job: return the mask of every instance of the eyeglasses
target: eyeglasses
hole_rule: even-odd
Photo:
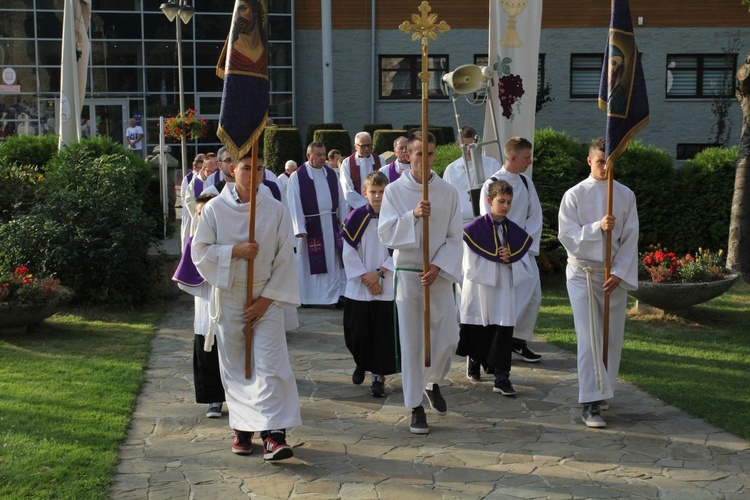
[[[194,163],[197,164],[201,164],[205,162],[201,160],[200,160]]]
[[[355,144],[356,146],[364,148],[370,148],[372,147],[372,143],[368,143],[370,144]]]
[[[227,158],[219,160],[224,163],[231,163],[232,161],[232,159],[230,158]]]

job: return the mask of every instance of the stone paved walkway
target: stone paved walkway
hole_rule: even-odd
[[[514,363],[512,378],[520,395],[513,399],[493,393],[490,379],[474,384],[465,379],[463,362],[456,356],[443,391],[450,409],[447,415],[440,417],[427,408],[430,435],[420,436],[409,433],[410,413],[404,408],[399,376],[388,377],[386,399],[371,399],[367,382],[361,386],[351,385],[352,362],[341,332],[342,312],[334,309],[300,309],[300,330],[288,334],[289,348],[300,392],[303,426],[292,430],[288,441],[294,446],[295,458],[284,462],[263,463],[260,442],[256,438],[254,455],[240,456],[231,453],[232,434],[225,415],[220,419],[205,419],[205,405],[195,404],[192,382],[192,299],[185,294],[171,306],[156,336],[145,385],[138,401],[128,437],[120,451],[120,461],[111,493],[112,499],[150,499],[341,498],[345,499],[498,498],[644,498],[677,499],[748,498],[750,494],[750,444],[662,402],[631,385],[620,382],[610,410],[604,413],[609,426],[602,430],[586,429],[579,419],[574,356],[540,341],[534,345],[546,358],[537,365]]]

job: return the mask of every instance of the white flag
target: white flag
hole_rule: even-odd
[[[80,140],[81,135],[80,122],[87,77],[87,69],[90,50],[88,31],[90,20],[90,0],[65,0],[63,20],[61,70],[61,87],[60,91],[58,132],[59,136],[59,148]]]
[[[483,142],[499,139],[499,144],[492,144],[485,147],[485,153],[503,163],[502,147],[511,137],[518,136],[526,138],[533,144],[534,140],[539,52],[542,11],[542,0],[489,0],[489,36],[488,65],[496,71],[495,87],[488,89],[495,110],[496,129],[492,123],[492,115],[489,102],[486,109]],[[525,174],[531,175],[531,166]]]

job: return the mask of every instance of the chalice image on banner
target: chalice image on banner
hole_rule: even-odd
[[[518,36],[516,29],[516,23],[515,18],[523,12],[527,5],[527,0],[500,0],[500,4],[505,12],[509,17],[506,31],[499,45],[511,48],[523,46],[523,43]]]

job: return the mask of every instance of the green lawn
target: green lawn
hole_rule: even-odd
[[[690,413],[744,438],[750,439],[750,327],[750,285],[737,284],[727,293],[707,303],[694,307],[684,316],[640,315],[631,310],[627,318],[620,376],[651,394]],[[543,278],[543,300],[537,331],[550,342],[575,353],[576,343],[573,322],[563,276]],[[630,299],[630,307],[634,306],[634,301]]]
[[[86,312],[53,316],[28,335],[0,335],[0,498],[105,498],[117,463],[118,445],[125,437],[137,394],[142,384],[155,324],[163,311],[96,313]]]

